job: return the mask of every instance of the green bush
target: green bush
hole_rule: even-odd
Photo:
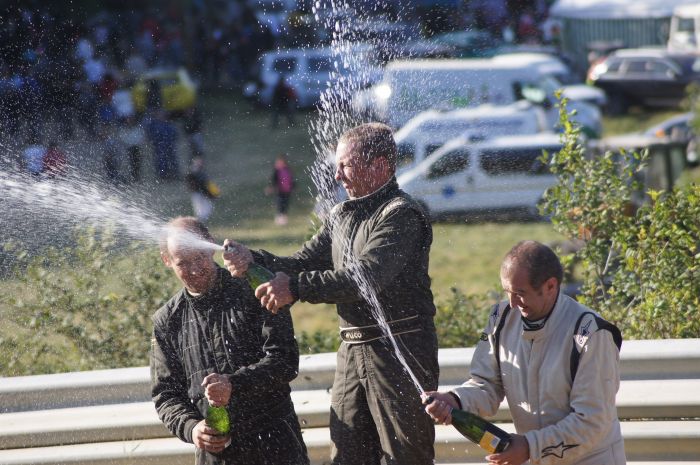
[[[550,165],[551,171],[558,176],[558,183],[546,193],[541,212],[550,217],[556,230],[577,243],[579,249],[564,258],[565,265],[575,264],[583,282],[580,300],[618,325],[627,338],[640,339],[700,337],[700,320],[696,317],[700,293],[700,221],[700,188],[694,184],[674,188],[669,192],[645,191],[638,181],[646,163],[646,154],[626,153],[608,153],[598,157],[588,157],[579,137],[579,129],[571,124],[564,99],[561,103],[560,122],[564,130],[562,152],[544,158]]]
[[[459,289],[452,287],[450,296],[446,301],[438,303],[435,323],[439,346],[443,348],[458,347],[470,347],[476,345],[482,332],[486,326],[491,306],[498,300],[498,295],[466,295]]]
[[[90,231],[77,235],[75,246],[70,248],[50,248],[38,256],[28,258],[27,253],[15,255],[27,258],[18,275],[16,290],[6,297],[12,312],[6,311],[15,330],[4,334],[0,342],[0,367],[4,376],[8,376],[145,365],[148,361],[151,332],[151,314],[172,295],[175,283],[160,262],[157,250],[143,250],[136,245],[117,245],[114,237],[105,232]]]
[[[337,351],[340,345],[340,339],[338,331],[322,331],[318,330],[311,333],[306,331],[302,331],[301,335],[297,337],[300,352],[303,354],[313,354]]]

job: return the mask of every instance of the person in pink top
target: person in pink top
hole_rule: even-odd
[[[277,213],[275,219],[275,224],[280,225],[286,225],[288,221],[287,215],[291,194],[294,188],[294,178],[285,153],[278,155],[275,161],[274,167],[269,186],[265,189],[268,195],[276,192],[277,198]]]

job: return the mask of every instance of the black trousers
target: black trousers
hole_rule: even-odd
[[[337,356],[337,365],[332,394],[330,427],[332,443],[331,457],[333,465],[432,465],[434,457],[434,424],[424,410],[417,388],[396,357],[393,347],[385,338],[366,343],[356,344],[342,343]],[[410,368],[417,378],[424,390],[437,390],[439,371],[437,356],[438,342],[431,322],[428,328],[418,332],[396,336],[397,344]]]

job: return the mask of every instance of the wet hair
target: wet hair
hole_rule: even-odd
[[[168,222],[160,239],[159,244],[161,253],[169,253],[168,249],[167,240],[175,234],[177,230],[183,230],[193,234],[199,238],[210,242],[214,242],[214,240],[208,229],[204,224],[196,218],[191,216],[182,216],[174,218]]]
[[[398,152],[391,128],[385,124],[375,122],[371,123],[365,123],[348,130],[339,137],[338,144],[344,143],[352,146],[353,153],[361,154],[364,160],[368,162],[381,157],[385,158],[389,163],[390,167],[394,170],[397,162]]]
[[[531,286],[536,289],[540,288],[548,279],[555,277],[559,286],[563,278],[563,268],[559,259],[552,249],[545,245],[536,241],[527,240],[517,243],[506,255],[501,266],[501,276],[505,275],[508,271],[516,267],[524,268],[527,273],[529,280]]]

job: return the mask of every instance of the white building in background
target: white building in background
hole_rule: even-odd
[[[550,9],[550,15],[562,23],[561,40],[562,53],[572,58],[581,73],[588,68],[588,55],[592,44],[605,42],[618,44],[618,47],[633,48],[648,46],[665,46],[668,42],[671,20],[675,8],[686,5],[698,4],[698,0],[557,0]]]

